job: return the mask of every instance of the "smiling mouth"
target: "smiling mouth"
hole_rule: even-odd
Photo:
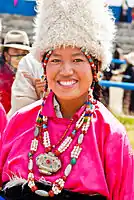
[[[68,81],[57,81],[60,85],[66,87],[75,85],[78,81],[76,80],[70,80]]]

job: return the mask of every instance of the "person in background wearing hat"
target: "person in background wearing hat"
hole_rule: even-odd
[[[26,32],[18,30],[12,30],[7,33],[4,40],[3,51],[3,65],[1,62],[0,69],[0,81],[1,79],[0,86],[0,101],[3,105],[6,111],[6,113],[8,113],[11,107],[11,89],[15,76],[17,69],[18,64],[21,58],[26,55],[29,51],[30,49],[28,37],[26,33]]]
[[[126,69],[124,73],[124,76],[122,81],[125,82],[134,83],[134,52],[132,52],[126,55],[124,55],[124,60],[126,60]],[[124,112],[125,114],[134,115],[134,91],[132,90],[124,90],[123,106]]]
[[[41,98],[44,90],[44,82],[41,78],[43,74],[43,69],[41,63],[36,60],[32,55],[30,52],[29,54],[28,54],[22,58],[18,65],[18,67],[15,80],[14,81],[12,86],[11,101],[11,108],[8,114],[8,118],[9,118],[18,110],[23,107],[32,103],[33,103]]]
[[[120,123],[107,109],[99,100],[100,88],[97,75],[99,71],[106,68],[109,64],[111,60],[111,49],[115,34],[115,27],[112,15],[108,8],[104,6],[104,0],[48,0],[50,1],[39,0],[37,7],[37,14],[35,23],[35,40],[31,52],[34,58],[41,62],[44,70],[44,77],[45,85],[44,98],[17,111],[10,120],[3,135],[2,141],[3,145],[0,155],[0,164],[1,182],[6,200],[30,200],[46,200],[54,199],[57,200],[70,200],[74,199],[81,200],[130,200],[134,199],[134,155],[124,128]]]

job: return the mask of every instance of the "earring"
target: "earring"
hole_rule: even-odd
[[[41,80],[45,82],[44,91],[43,97],[46,98],[48,95],[50,91],[48,87],[48,84],[46,72],[46,66],[50,56],[51,56],[51,55],[53,51],[52,48],[51,50],[47,52],[43,58],[42,65],[42,66],[44,70],[44,75],[42,75],[41,79],[43,79]]]
[[[94,99],[93,94],[93,88],[92,87],[88,89],[88,97],[91,101],[92,103]]]
[[[44,89],[43,98],[46,98],[47,97],[49,93],[48,84],[46,72],[45,68],[44,67],[44,73],[41,77],[41,81],[44,82],[45,82]]]

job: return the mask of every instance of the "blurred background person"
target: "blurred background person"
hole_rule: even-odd
[[[116,62],[111,62],[110,67],[103,71],[103,78],[101,79],[109,81],[113,78],[112,77],[116,75],[116,76],[122,72],[121,65],[118,61],[117,63],[117,60],[122,59],[123,59],[123,51],[120,46],[116,43],[115,46],[113,54],[113,60],[116,60]],[[103,95],[102,100],[103,104],[107,107],[109,106],[109,88],[107,87],[103,87],[102,93]]]
[[[124,59],[126,60],[127,64],[126,69],[124,73],[124,76],[122,80],[124,82],[134,83],[134,52],[132,52],[126,55],[124,55]],[[134,115],[134,90],[124,90],[123,105],[123,109],[125,114]]]
[[[8,114],[8,118],[9,117],[14,114],[17,110],[38,100],[41,98],[44,91],[44,83],[43,78],[41,78],[44,73],[43,68],[41,63],[39,63],[30,53],[23,57],[19,63],[18,68],[16,75],[16,77],[12,87],[11,102],[11,109]]]
[[[7,33],[5,37],[4,42],[2,54],[2,60],[0,66],[0,101],[3,105],[7,113],[9,112],[11,105],[11,89],[15,76],[17,69],[18,64],[21,58],[26,55],[29,51],[30,49],[28,36],[27,36],[26,32],[18,30],[12,30]]]
[[[132,21],[132,9],[134,6],[134,0],[105,0],[105,3],[109,5],[109,7],[112,11],[114,15],[115,19],[115,22],[122,22],[131,23]]]

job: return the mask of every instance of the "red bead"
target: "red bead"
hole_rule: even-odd
[[[45,150],[47,153],[51,151],[52,147],[51,149],[51,145],[49,148],[48,146]]]
[[[85,129],[83,132],[84,136],[86,133]]]
[[[60,152],[57,150],[55,150],[55,155],[58,156],[60,155]]]
[[[43,132],[47,131],[47,128],[43,128]]]
[[[32,192],[36,192],[34,191],[38,190],[37,186],[32,186],[31,188]]]
[[[90,59],[92,57],[89,55],[87,55],[87,58]]]
[[[65,175],[61,178],[65,181],[66,181],[67,177]]]
[[[48,193],[50,197],[54,197],[54,193],[51,189]]]
[[[49,164],[52,162],[50,160],[46,160],[46,163]]]
[[[70,134],[70,137],[73,139],[75,136],[76,135]]]

